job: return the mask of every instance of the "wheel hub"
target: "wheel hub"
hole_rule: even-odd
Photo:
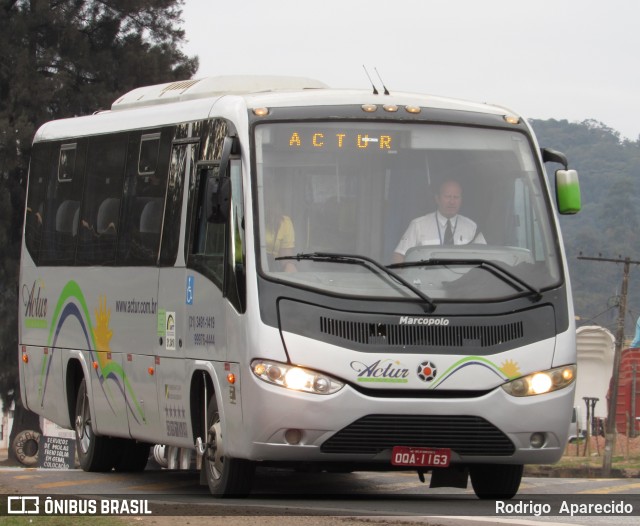
[[[87,405],[87,401],[85,396],[82,410],[76,417],[75,423],[76,435],[80,446],[83,452],[86,453],[90,444],[90,435],[89,437],[91,423],[90,416]]]
[[[206,456],[211,474],[212,474],[215,479],[221,479],[224,466],[224,450],[220,422],[218,419],[209,429],[208,438],[206,446],[207,450]]]

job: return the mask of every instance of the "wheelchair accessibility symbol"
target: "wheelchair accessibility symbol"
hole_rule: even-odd
[[[194,287],[194,277],[192,276],[187,276],[186,293],[186,304],[189,305],[193,305]]]

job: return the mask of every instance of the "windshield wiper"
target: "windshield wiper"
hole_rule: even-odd
[[[451,259],[435,258],[432,259],[408,262],[395,263],[388,266],[389,269],[442,265],[452,265],[456,264],[463,265],[476,265],[477,267],[484,268],[489,272],[504,282],[509,284],[517,290],[524,289],[528,291],[532,296],[532,301],[539,301],[542,297],[541,291],[537,288],[531,285],[510,271],[490,260],[478,259]]]
[[[368,264],[389,276],[407,288],[424,301],[426,305],[422,305],[426,313],[431,313],[435,310],[436,306],[432,299],[393,271],[375,260],[365,256],[335,253],[317,252],[311,253],[300,253],[296,255],[276,257],[275,260],[294,260],[298,261],[307,260],[318,262],[324,262],[350,264],[356,264],[368,268]]]

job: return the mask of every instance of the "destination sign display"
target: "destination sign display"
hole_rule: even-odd
[[[322,150],[348,150],[352,151],[361,150],[391,151],[394,147],[394,135],[351,131],[310,129],[292,130],[288,136],[288,148],[302,150],[314,149],[319,151]]]

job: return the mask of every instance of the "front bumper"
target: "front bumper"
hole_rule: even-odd
[[[242,390],[243,423],[228,430],[227,453],[234,457],[262,461],[289,462],[345,462],[379,464],[389,464],[393,445],[452,448],[452,463],[544,464],[557,462],[564,452],[572,409],[575,384],[564,389],[543,395],[519,398],[508,395],[499,387],[481,396],[470,398],[408,398],[396,396],[372,397],[347,385],[335,395],[306,394],[267,384],[253,377],[246,378]],[[542,447],[532,447],[531,436],[535,433],[543,433],[545,437]],[[297,443],[290,443],[292,435],[301,437]],[[286,434],[289,429],[300,432]]]

